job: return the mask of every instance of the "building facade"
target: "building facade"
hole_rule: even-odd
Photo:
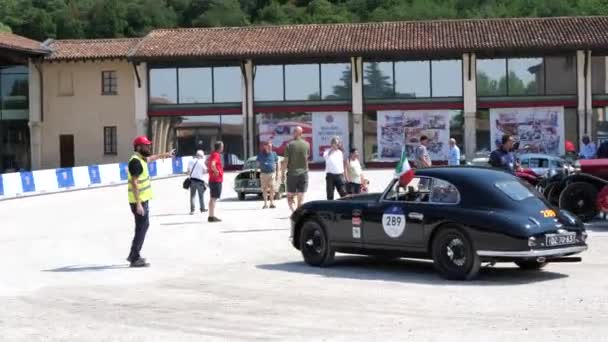
[[[237,168],[246,158],[255,154],[261,141],[271,140],[280,153],[297,125],[302,127],[313,148],[313,160],[318,160],[331,135],[341,135],[350,147],[359,148],[368,166],[380,166],[394,163],[403,148],[415,146],[421,134],[431,137],[431,152],[436,161],[446,160],[447,139],[454,136],[468,160],[494,148],[493,141],[503,133],[513,134],[531,149],[554,154],[563,153],[564,140],[579,143],[584,134],[597,141],[608,138],[607,93],[608,17],[577,17],[569,18],[511,19],[312,25],[229,28],[156,29],[141,39],[46,41],[40,49],[50,51],[42,57],[29,59],[29,128],[32,168],[42,168],[122,161],[131,153],[130,141],[136,134],[150,134],[156,152],[175,148],[179,155],[189,155],[199,148],[209,151],[216,140],[225,141],[225,165]]]

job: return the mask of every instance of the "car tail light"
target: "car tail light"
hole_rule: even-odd
[[[531,247],[536,247],[537,245],[536,238],[534,237],[530,237],[528,240],[528,246]]]

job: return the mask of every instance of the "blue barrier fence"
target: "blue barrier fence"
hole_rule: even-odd
[[[126,183],[128,163],[117,163],[85,166],[70,168],[63,168],[15,173],[0,174],[0,200],[39,194],[113,185]],[[159,160],[148,164],[150,176],[154,178],[164,178],[184,174],[192,157],[179,157],[171,159]]]

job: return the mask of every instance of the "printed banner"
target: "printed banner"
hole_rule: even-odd
[[[90,184],[101,184],[101,177],[98,165],[90,165],[92,166],[88,166],[88,171],[90,180]]]
[[[2,175],[0,175],[0,196],[4,196],[4,192],[3,179]]]
[[[564,136],[564,107],[532,107],[530,108],[492,108],[490,111],[491,146],[494,146],[494,141],[501,139],[503,135],[507,134],[513,136],[519,143],[519,148],[523,150],[526,146],[529,153],[544,153],[554,155],[562,155],[565,153]]]
[[[313,147],[313,134],[312,117],[311,113],[298,113],[295,115],[290,115],[260,114],[261,118],[258,125],[259,133],[259,143],[270,141],[273,143],[273,149],[278,155],[283,156],[286,147],[293,139],[294,129],[298,126],[302,127],[303,131],[303,139],[309,143],[311,150]]]
[[[123,181],[127,181],[128,179],[128,163],[124,162],[123,163],[119,163],[120,176],[120,180]]]
[[[331,139],[336,136],[341,138],[344,149],[345,157],[348,152],[350,144],[349,143],[349,129],[348,112],[330,112],[326,113],[320,112],[314,112],[312,115],[313,146],[312,151],[314,161],[323,161],[323,152],[331,147]]]
[[[449,147],[448,142],[450,135],[450,110],[423,110],[401,111],[397,110],[395,111],[378,111],[377,131],[378,143],[378,154],[377,159],[383,161],[390,161],[399,160],[404,143],[407,149],[408,157],[413,160],[416,147],[419,146],[419,140],[422,135],[428,136],[429,142],[427,147],[430,156],[432,160],[447,160]]]
[[[149,173],[150,177],[155,177],[157,176],[157,172],[156,161],[151,161],[153,162],[149,162],[148,165]]]
[[[172,163],[172,170],[173,174],[180,174],[184,173],[184,169],[183,165],[182,158],[173,158]]]
[[[21,176],[22,188],[23,192],[35,192],[36,190],[34,179],[32,172],[21,172],[20,175]]]
[[[56,169],[56,173],[57,183],[59,188],[65,188],[74,187],[75,184],[74,179],[72,168],[64,168],[60,169]]]

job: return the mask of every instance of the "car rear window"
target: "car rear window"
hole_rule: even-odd
[[[518,181],[501,181],[495,183],[495,186],[509,197],[516,201],[520,201],[534,196],[534,194],[526,187]]]

